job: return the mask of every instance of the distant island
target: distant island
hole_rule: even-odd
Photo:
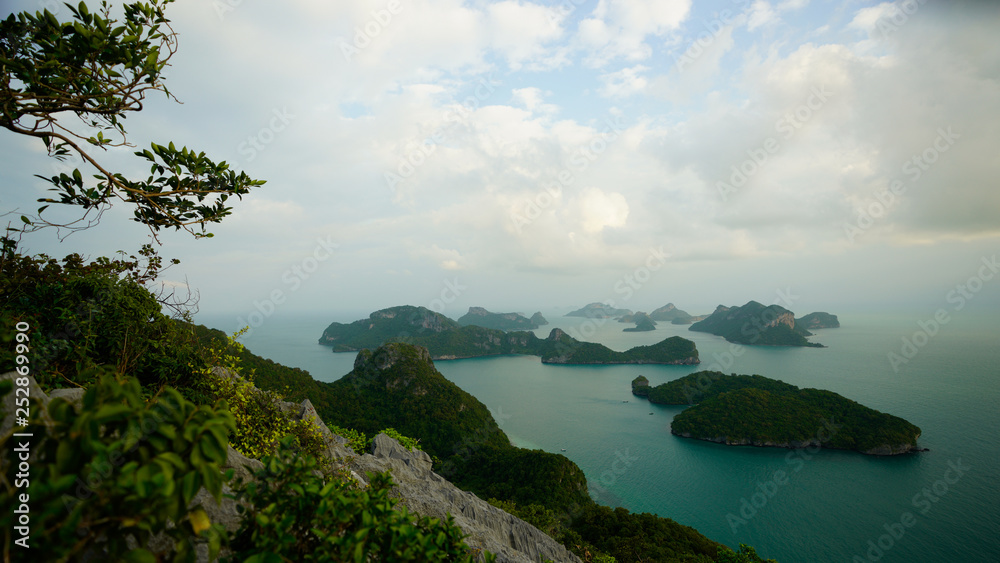
[[[803,317],[795,320],[795,325],[807,330],[812,330],[830,328],[840,328],[839,318],[835,315],[824,312],[815,312],[806,315]]]
[[[695,405],[675,415],[670,429],[674,435],[728,444],[796,448],[811,446],[858,451],[870,455],[897,455],[921,450],[916,444],[922,430],[904,419],[874,410],[833,392],[815,389],[801,389],[791,384],[757,375],[726,375],[719,372],[702,371],[650,388],[647,378],[641,376],[632,381],[632,391],[634,395],[648,398],[651,403],[678,405]]]
[[[635,326],[623,329],[624,332],[642,332],[656,330],[656,324],[647,314],[640,312],[630,316],[631,322],[635,322]]]
[[[649,316],[653,321],[668,322],[677,325],[689,324],[704,317],[695,318],[687,312],[677,308],[672,302],[653,311]]]
[[[567,314],[564,316],[573,317],[602,318],[614,318],[633,313],[627,309],[619,309],[607,304],[598,302],[594,302],[585,306],[582,308]]]
[[[614,351],[601,344],[578,341],[559,329],[553,329],[547,338],[541,340],[531,331],[514,331],[510,332],[473,325],[462,326],[458,322],[423,307],[399,306],[374,312],[368,318],[349,323],[331,323],[324,331],[318,343],[331,347],[334,352],[348,352],[375,348],[387,342],[403,342],[426,347],[434,360],[443,360],[504,355],[538,355],[543,363],[558,364],[658,364],[691,365],[699,363],[698,351],[692,341],[676,336],[668,338],[656,344],[635,347],[623,352]]]
[[[548,323],[542,316],[540,312],[535,313],[530,319],[518,313],[493,313],[481,307],[470,307],[468,312],[457,320],[460,325],[465,326],[473,325],[507,331],[516,330],[533,330],[544,324]],[[535,319],[543,321],[540,324]]]
[[[743,306],[728,307],[721,305],[708,317],[691,325],[688,330],[708,333],[723,337],[730,342],[751,345],[785,346],[823,347],[822,344],[811,342],[805,338],[813,334],[797,322],[792,312],[778,305],[765,306],[755,301],[750,301]],[[802,318],[809,319],[830,320],[823,317],[813,317],[821,313],[814,313]]]

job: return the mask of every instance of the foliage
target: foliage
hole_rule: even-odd
[[[618,563],[628,563],[644,561],[673,562],[692,562],[707,563],[713,561],[720,546],[699,533],[695,529],[681,525],[670,519],[646,513],[640,514],[632,513],[623,508],[612,508],[594,504],[573,521],[573,528],[583,540],[602,552],[613,556]]]
[[[740,543],[737,553],[731,550],[719,550],[719,554],[716,559],[716,563],[776,563],[775,559],[769,559],[765,560],[761,558],[753,547]]]
[[[677,414],[671,423],[672,432],[703,438],[725,437],[731,441],[747,440],[753,443],[785,444],[795,442],[820,441],[824,447],[865,451],[885,445],[915,444],[921,430],[906,420],[871,409],[830,391],[800,388],[783,382],[756,375],[726,375],[716,372],[699,372],[653,388],[649,393],[650,401],[681,405],[696,399],[701,403]],[[709,384],[694,388],[700,382]]]
[[[191,369],[204,365],[190,331],[161,312],[161,303],[142,285],[145,277],[156,274],[158,263],[147,264],[144,270],[136,260],[100,258],[88,263],[74,253],[59,261],[43,255],[37,257],[25,256],[8,249],[0,258],[0,318],[6,331],[22,320],[31,326],[32,344],[30,358],[42,388],[86,386],[95,382],[85,375],[94,367],[108,365],[133,376],[152,394],[164,384],[182,389],[187,397],[198,402],[207,402],[206,390]],[[9,370],[13,364],[11,349],[3,347],[0,351],[0,369]]]
[[[356,489],[341,481],[327,481],[315,475],[315,458],[296,454],[291,448],[291,439],[282,440],[278,455],[264,458],[264,468],[257,472],[256,479],[237,487],[237,499],[249,507],[245,518],[232,543],[234,554],[229,561],[263,563],[296,561],[450,561],[473,562],[478,553],[463,542],[463,534],[450,518],[444,522],[411,514],[388,495],[393,485],[389,473],[369,474],[370,486],[366,489]],[[487,562],[494,558],[487,553]]]
[[[363,453],[367,451],[372,440],[363,433],[353,429],[345,428],[330,424],[326,424],[331,432],[348,440],[348,446],[356,453]]]
[[[771,379],[758,375],[728,375],[715,371],[699,371],[678,379],[652,387],[648,392],[648,398],[652,403],[677,405],[692,404],[712,398],[728,391],[746,388],[753,388],[778,392],[797,391],[797,387],[778,380]]]
[[[215,398],[226,402],[237,423],[236,430],[231,439],[232,447],[247,457],[258,459],[274,452],[280,439],[292,434],[297,449],[305,454],[317,457],[321,470],[326,471],[332,470],[331,461],[325,456],[326,444],[324,438],[311,419],[297,419],[282,408],[283,397],[277,391],[260,389],[253,384],[254,370],[242,370],[240,353],[246,350],[236,339],[248,329],[244,328],[228,339],[226,348],[207,347],[205,352],[207,365],[214,368],[203,368],[202,375],[210,381],[209,386]],[[220,374],[215,367],[224,368]]]
[[[103,166],[89,151],[88,144],[100,150],[131,146],[123,123],[129,113],[141,111],[146,94],[158,91],[172,97],[163,82],[165,70],[177,48],[177,36],[163,10],[174,0],[125,3],[122,21],[112,17],[106,1],[98,14],[90,12],[85,3],[70,7],[74,21],[60,22],[50,11],[13,14],[0,23],[0,125],[12,132],[42,140],[50,156],[63,160],[76,155],[96,170],[96,183],[86,181],[79,168],[43,179],[51,183],[58,198],[42,198],[40,202],[81,206],[85,216],[68,224],[51,223],[41,218],[48,205],[39,208],[35,223],[84,229],[97,221],[115,198],[134,207],[132,219],[145,225],[154,233],[164,227],[183,228],[196,236],[204,236],[205,223],[218,222],[231,213],[226,200],[233,196],[239,198],[264,182],[233,172],[225,162],[215,163],[202,153],[168,144],[134,153],[148,164],[151,176],[144,180],[132,180]],[[81,120],[74,128],[59,119],[70,112]],[[95,209],[98,217],[77,227]],[[201,234],[191,228],[200,224]]]
[[[85,392],[80,412],[62,398],[51,399],[47,411],[54,424],[47,432],[35,431],[30,450],[37,456],[32,463],[32,478],[26,490],[5,478],[2,482],[0,505],[13,507],[18,493],[30,495],[32,537],[42,539],[31,544],[32,556],[37,561],[77,560],[87,552],[108,554],[98,559],[152,561],[155,555],[142,548],[130,549],[125,538],[131,534],[143,545],[153,535],[163,531],[174,540],[174,561],[194,561],[191,539],[199,536],[207,539],[212,553],[218,552],[224,532],[220,526],[212,525],[201,506],[188,507],[202,485],[218,502],[223,482],[219,467],[226,459],[228,436],[235,426],[227,410],[193,405],[172,388],[164,388],[155,401],[145,402],[135,378],[120,383],[108,374],[95,374],[96,383]],[[0,524],[9,550],[16,514],[7,509],[0,514]],[[9,435],[0,437],[0,450],[11,451],[16,440]],[[32,425],[43,425],[40,406],[33,409]],[[5,456],[0,463],[6,465],[14,458]],[[11,475],[10,466],[4,468],[4,476]]]

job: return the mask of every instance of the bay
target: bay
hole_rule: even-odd
[[[994,314],[958,311],[897,372],[889,362],[889,352],[901,353],[904,337],[913,339],[918,320],[931,318],[932,310],[907,313],[840,315],[842,328],[819,330],[813,338],[828,348],[744,347],[662,322],[654,332],[623,333],[624,324],[560,316],[543,311],[552,323],[535,331],[544,338],[554,326],[620,351],[678,334],[696,342],[703,363],[698,366],[559,366],[542,364],[537,357],[512,356],[436,362],[440,373],[484,402],[515,445],[564,454],[584,469],[592,496],[602,503],[671,518],[733,548],[744,542],[782,563],[814,561],[879,561],[883,562],[1000,561],[1000,441],[1000,321]],[[756,373],[800,386],[832,390],[872,408],[908,419],[922,429],[920,444],[930,452],[883,458],[848,452],[732,447],[671,436],[670,419],[684,407],[653,405],[630,394],[630,380],[644,374],[654,385],[708,368],[737,373]],[[306,369],[319,381],[334,381],[350,371],[356,354],[336,354],[316,342],[329,322],[356,320],[350,313],[283,316],[278,312],[242,340],[251,351],[286,365]],[[230,332],[236,330],[235,317],[199,317],[197,321]]]

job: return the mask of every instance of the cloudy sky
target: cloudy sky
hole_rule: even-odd
[[[212,239],[194,240],[183,232],[163,234],[161,255],[182,259],[163,279],[198,288],[203,312],[246,316],[270,299],[279,313],[363,311],[401,304],[429,306],[457,318],[471,305],[523,312],[609,300],[624,308],[647,311],[671,301],[692,313],[707,313],[719,303],[774,302],[778,291],[791,291],[796,312],[910,304],[932,312],[955,286],[977,276],[1000,248],[1000,13],[996,4],[935,0],[902,2],[613,0],[512,1],[410,0],[321,1],[181,0],[167,10],[181,41],[166,82],[182,105],[157,96],[127,122],[131,141],[140,147],[170,141],[200,150],[268,182],[240,202]],[[47,186],[33,175],[49,173],[59,164],[45,157],[40,143],[4,132],[0,135],[0,205],[3,211],[31,212]],[[51,230],[25,237],[26,250],[61,256],[76,251],[95,257],[142,246],[149,234],[119,205],[97,227],[59,241]],[[122,151],[102,155],[125,172],[143,173],[143,167]],[[4,0],[0,15],[47,5],[46,1]],[[999,294],[984,276],[982,304]]]

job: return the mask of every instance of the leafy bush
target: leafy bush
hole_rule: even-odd
[[[154,401],[144,402],[138,382],[133,378],[121,383],[106,373],[85,374],[99,381],[84,394],[79,414],[68,401],[55,397],[46,410],[54,424],[48,432],[39,432],[41,406],[33,408],[31,450],[37,457],[32,463],[32,477],[26,489],[13,487],[16,481],[0,481],[0,506],[15,507],[21,493],[30,496],[32,538],[31,555],[35,561],[77,560],[88,552],[104,560],[152,561],[167,554],[154,554],[143,548],[129,549],[127,537],[134,536],[142,546],[155,534],[163,532],[174,540],[174,561],[194,561],[191,539],[205,538],[214,557],[225,535],[220,525],[212,525],[201,506],[188,507],[200,487],[204,487],[219,501],[224,480],[219,467],[226,460],[228,435],[235,428],[232,416],[226,410],[194,405],[175,390],[166,387]],[[12,545],[16,514],[11,510],[0,511],[0,525],[6,546]],[[8,435],[0,438],[0,450],[12,451],[15,439]],[[5,475],[11,475],[11,455],[0,460]]]
[[[206,403],[208,399],[193,369],[204,365],[190,330],[161,312],[161,303],[142,284],[159,266],[147,266],[145,273],[136,273],[138,261],[101,258],[88,263],[74,253],[59,261],[43,255],[32,257],[18,254],[8,245],[0,256],[0,322],[6,331],[22,320],[31,326],[31,364],[42,388],[89,386],[94,383],[91,368],[108,365],[137,378],[150,395],[164,385],[174,386],[195,402]],[[6,371],[13,368],[12,349],[4,346],[0,351],[0,369]]]
[[[315,457],[297,454],[292,448],[292,439],[282,439],[277,455],[264,458],[264,468],[257,472],[255,480],[237,486],[237,499],[247,512],[231,544],[235,554],[227,561],[250,563],[276,563],[292,561],[366,561],[473,562],[478,553],[463,542],[463,534],[450,518],[445,522],[411,514],[388,495],[393,485],[389,473],[369,474],[369,489],[357,489],[342,481],[317,477]],[[487,562],[494,558],[487,553]]]

